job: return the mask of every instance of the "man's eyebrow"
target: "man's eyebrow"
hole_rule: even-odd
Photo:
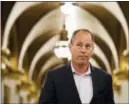
[[[80,40],[75,41],[77,42],[84,43]]]
[[[77,42],[75,43],[83,43],[79,41]]]
[[[83,44],[83,42],[79,42],[81,41],[77,42],[75,43],[77,44]],[[92,45],[92,43],[87,43],[84,45]]]

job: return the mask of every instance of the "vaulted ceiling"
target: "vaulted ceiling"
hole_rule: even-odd
[[[60,8],[63,4],[63,2],[14,2],[10,1],[6,2],[2,1],[1,4],[1,29],[2,49],[10,49],[10,57],[15,57],[18,70],[25,70],[28,74],[29,78],[37,83],[43,79],[45,71],[59,66],[67,62],[67,60],[59,59],[54,53],[53,49],[56,43],[59,39],[60,35],[59,35],[63,28],[64,22],[64,16]],[[76,11],[76,16],[72,18],[76,18],[76,22],[77,26],[76,29],[81,28],[86,28],[90,30],[94,34],[95,38],[95,43],[96,47],[95,52],[93,56],[92,61],[96,62],[98,66],[104,69],[111,73],[115,70],[119,69],[121,60],[123,56],[124,51],[129,50],[129,40],[128,42],[129,36],[129,31],[128,33],[129,28],[128,23],[129,25],[129,12],[128,14],[129,7],[128,2],[74,2],[73,4]],[[37,78],[40,79],[41,80],[37,80]]]

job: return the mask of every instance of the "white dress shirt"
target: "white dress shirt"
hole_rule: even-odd
[[[78,72],[76,72],[72,65],[72,62],[71,64],[71,68],[74,75],[73,74],[75,82],[79,95],[80,99],[82,103],[83,104],[89,104],[92,98],[93,94],[93,88],[91,76],[90,73],[91,75],[91,71],[90,64],[87,71],[87,72],[81,75],[78,74]]]

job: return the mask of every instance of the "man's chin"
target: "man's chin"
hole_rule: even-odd
[[[89,62],[87,61],[78,61],[78,64],[87,64]]]

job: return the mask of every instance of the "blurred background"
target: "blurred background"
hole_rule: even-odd
[[[95,48],[93,56],[89,61],[95,66],[101,68],[111,74],[113,79],[114,98],[116,103],[127,104],[129,103],[129,53],[129,2],[91,2],[22,2],[6,1],[2,1],[1,4],[1,61],[1,77],[2,75],[1,84],[1,92],[2,94],[1,99],[2,103],[18,103],[22,104],[29,103],[37,103],[40,92],[44,78],[48,70],[51,70],[55,68],[63,65],[71,60],[71,58],[68,47],[69,41],[72,35],[73,31],[77,29],[84,28],[90,30],[95,37]]]

